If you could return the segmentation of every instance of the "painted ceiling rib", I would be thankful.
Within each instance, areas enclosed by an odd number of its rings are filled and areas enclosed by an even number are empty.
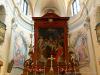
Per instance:
[[[59,2],[60,1],[56,0],[58,6],[57,10],[58,9],[60,15],[60,9],[59,11],[60,5],[59,7]]]
[[[48,10],[46,9],[53,9],[55,12],[56,13],[60,15],[61,16],[66,16],[67,12],[67,10],[68,2],[71,0],[32,0],[34,1],[31,0],[31,2],[35,2],[33,4],[33,14],[31,15],[36,16],[41,16],[41,14],[42,14],[46,11]]]
[[[64,0],[64,8],[66,9],[66,13],[65,13],[67,16],[67,9],[66,5],[67,7],[66,0]]]
[[[39,0],[37,0],[35,3],[35,5],[33,11],[33,17],[34,15],[35,9],[37,5]]]
[[[60,16],[62,13],[61,12],[62,12],[64,11],[60,10],[64,8],[63,2],[62,4],[62,0],[58,1],[60,0],[56,0],[59,7],[58,6],[59,10],[57,11],[61,11],[60,12]],[[61,8],[61,6],[62,6],[62,7]]]

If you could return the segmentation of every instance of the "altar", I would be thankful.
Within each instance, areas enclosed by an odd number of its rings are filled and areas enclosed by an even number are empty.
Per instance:
[[[34,40],[35,38],[34,47],[34,53],[32,53],[32,63],[30,63],[30,67],[24,67],[23,74],[21,75],[80,75],[79,71],[79,67],[78,66],[77,61],[71,59],[71,56],[68,50],[68,22],[67,24],[69,17],[61,17],[55,14],[56,13],[49,12],[44,15],[45,16],[39,17],[33,17],[34,23]]]

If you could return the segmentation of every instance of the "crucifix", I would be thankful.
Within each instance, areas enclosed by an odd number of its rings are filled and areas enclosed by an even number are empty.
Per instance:
[[[47,58],[51,60],[51,64],[50,71],[53,71],[53,60],[56,58],[53,58],[52,54],[50,58]]]

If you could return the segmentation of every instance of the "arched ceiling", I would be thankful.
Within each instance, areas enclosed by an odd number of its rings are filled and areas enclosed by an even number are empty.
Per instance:
[[[44,14],[50,9],[54,10],[54,12],[60,16],[66,16],[67,12],[67,7],[70,0],[29,0],[32,8],[32,16],[36,16],[37,17],[42,16]]]

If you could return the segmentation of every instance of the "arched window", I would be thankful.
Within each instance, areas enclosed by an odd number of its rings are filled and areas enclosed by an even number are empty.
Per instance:
[[[28,13],[28,1],[26,0],[22,0],[21,3],[21,7],[22,11],[26,16]]]
[[[27,0],[24,0],[23,7],[23,11],[26,16],[28,13],[28,4]]]
[[[80,11],[80,5],[79,0],[73,0],[71,7],[72,15],[72,16],[76,14]]]

